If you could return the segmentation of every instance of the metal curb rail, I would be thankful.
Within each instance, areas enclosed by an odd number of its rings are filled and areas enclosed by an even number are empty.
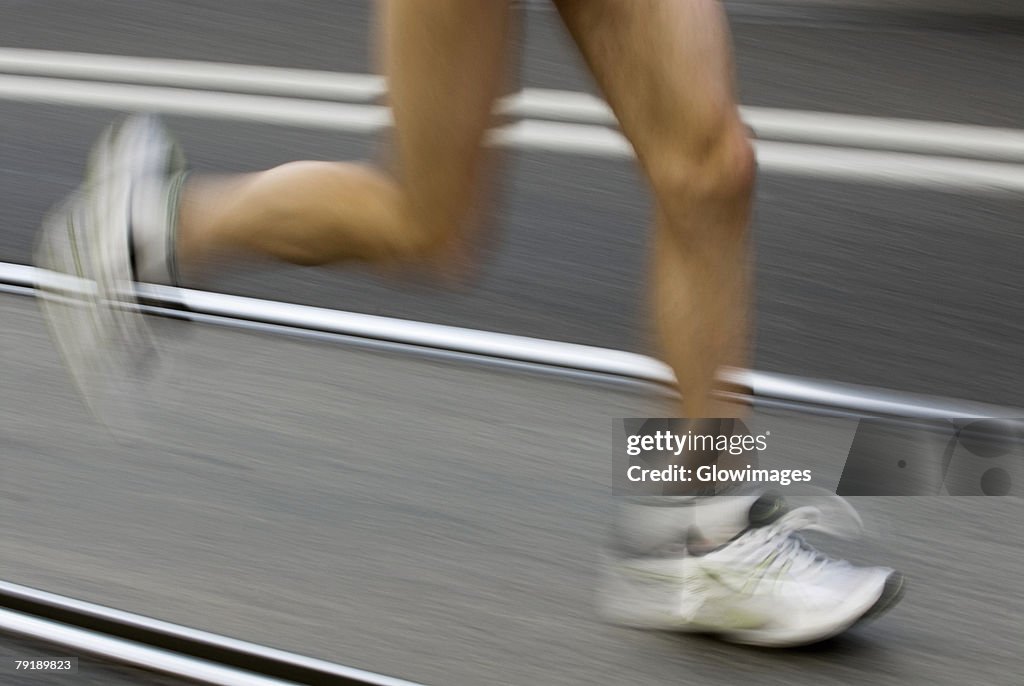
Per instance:
[[[189,683],[199,683],[217,686],[295,686],[294,682],[287,682],[260,676],[254,673],[230,668],[137,643],[7,610],[0,609],[0,636],[9,635],[58,646],[80,653],[79,657],[89,655],[102,660],[188,680]]]
[[[368,347],[409,351],[414,353],[468,359],[493,366],[525,366],[558,376],[579,377],[603,377],[656,385],[663,389],[675,388],[675,378],[670,368],[660,361],[635,353],[570,343],[286,303],[180,288],[141,284],[138,293],[155,313],[239,328],[255,328],[261,331],[354,342]],[[918,420],[957,418],[1022,417],[1024,411],[961,400],[929,397],[889,390],[750,370],[734,370],[723,375],[725,381],[753,390],[749,400],[755,405],[789,408],[820,415],[884,417]],[[0,284],[6,284],[8,292],[32,295],[37,284],[70,289],[69,277],[24,265],[0,263]]]
[[[415,683],[281,650],[218,635],[0,580],[0,631],[32,638],[122,663],[220,686],[285,686],[299,684],[313,686],[423,686]]]

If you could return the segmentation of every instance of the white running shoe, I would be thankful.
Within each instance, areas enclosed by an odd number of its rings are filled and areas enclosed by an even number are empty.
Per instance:
[[[605,577],[599,600],[602,613],[610,622],[641,628],[710,633],[735,643],[776,647],[810,644],[839,634],[860,621],[882,613],[898,601],[904,588],[904,575],[889,568],[856,566],[827,556],[807,544],[796,532],[803,530],[828,530],[815,507],[801,507],[788,511],[779,496],[762,496],[750,509],[750,525],[732,540],[718,547],[706,547],[700,542],[698,533],[692,530],[685,550],[663,556],[631,557],[616,556],[605,563]]]
[[[147,279],[170,284],[176,279],[172,245],[178,194],[184,177],[184,157],[154,116],[132,116],[105,131],[92,151],[83,185],[45,218],[35,256],[36,265],[45,270],[37,285],[41,307],[48,321],[54,339],[89,408],[111,427],[123,424],[123,414],[136,407],[155,363],[156,349],[137,300],[135,284],[139,279],[135,266],[144,260],[148,268]]]

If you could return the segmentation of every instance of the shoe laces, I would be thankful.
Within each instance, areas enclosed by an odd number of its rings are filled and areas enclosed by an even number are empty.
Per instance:
[[[792,510],[768,525],[748,530],[745,535],[750,543],[756,546],[750,553],[752,558],[761,560],[760,564],[764,565],[763,572],[786,570],[794,574],[803,574],[819,572],[829,565],[848,565],[845,561],[836,560],[807,543],[798,533],[802,531],[820,531],[835,534],[837,530],[824,520],[820,510],[813,506],[802,506]]]

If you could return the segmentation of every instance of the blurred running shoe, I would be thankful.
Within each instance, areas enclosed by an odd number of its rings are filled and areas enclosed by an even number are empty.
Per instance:
[[[177,280],[173,246],[177,199],[185,174],[185,158],[155,116],[135,115],[104,131],[92,151],[83,184],[45,218],[35,256],[36,265],[44,270],[37,285],[41,305],[55,341],[88,406],[95,415],[110,426],[118,426],[143,396],[156,361],[156,347],[138,302],[135,284],[141,280],[172,284]]]
[[[600,601],[602,614],[611,622],[635,627],[715,634],[731,642],[761,646],[782,647],[813,643],[841,633],[858,622],[884,612],[898,601],[904,588],[904,575],[886,567],[863,567],[829,557],[803,541],[799,531],[830,531],[818,508],[806,506],[789,510],[782,497],[765,495],[749,507],[747,527],[723,545],[708,544],[695,527],[691,528],[684,548],[646,556],[614,555],[607,561]]]

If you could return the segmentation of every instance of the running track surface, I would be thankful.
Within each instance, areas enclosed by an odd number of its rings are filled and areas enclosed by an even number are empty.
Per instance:
[[[144,441],[117,442],[88,418],[59,365],[34,303],[25,297],[2,296],[0,344],[7,351],[0,382],[9,392],[0,406],[4,458],[0,500],[5,525],[0,548],[7,580],[428,684],[732,684],[755,675],[760,683],[1011,684],[1024,666],[1019,649],[1024,596],[1016,592],[1022,507],[1020,499],[915,497],[856,499],[876,537],[830,549],[901,568],[912,580],[905,602],[878,622],[814,649],[777,652],[743,649],[700,638],[604,626],[591,612],[596,565],[612,509],[609,493],[611,417],[665,415],[665,402],[641,393],[248,333],[168,322],[168,370],[155,424]],[[810,467],[822,486],[837,482],[852,432],[848,422],[759,413],[755,429],[773,432],[766,464]]]

